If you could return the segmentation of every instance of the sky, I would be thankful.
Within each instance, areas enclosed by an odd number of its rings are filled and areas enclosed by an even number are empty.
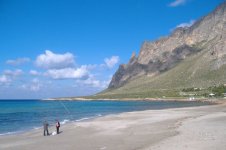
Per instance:
[[[31,0],[0,0],[0,99],[35,99],[91,95],[106,89],[113,75],[121,64],[127,63],[131,57],[132,51],[139,55],[139,49],[144,41],[153,41],[163,36],[167,36],[177,27],[191,26],[195,21],[211,12],[211,11],[224,0]]]

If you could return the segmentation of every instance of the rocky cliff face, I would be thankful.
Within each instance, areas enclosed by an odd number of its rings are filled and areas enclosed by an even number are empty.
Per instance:
[[[130,60],[128,64],[122,64],[114,75],[109,85],[109,89],[121,87],[129,81],[141,76],[145,75],[150,76],[155,76],[170,69],[174,67],[183,60],[192,55],[198,52],[209,49],[209,54],[204,56],[203,57],[214,62],[212,69],[217,69],[226,63],[226,0],[221,5],[216,8],[213,12],[197,21],[190,27],[178,28],[169,36],[152,42],[145,41],[141,48],[138,56],[136,57],[135,53],[133,53]]]

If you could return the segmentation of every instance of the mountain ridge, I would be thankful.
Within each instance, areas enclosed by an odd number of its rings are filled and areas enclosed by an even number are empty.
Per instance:
[[[109,85],[108,89],[113,89],[122,87],[130,81],[138,77],[144,76],[155,76],[160,74],[165,71],[169,70],[176,66],[177,64],[191,55],[191,54],[199,52],[206,43],[211,42],[212,44],[205,48],[209,49],[212,56],[211,59],[215,59],[217,57],[218,64],[218,68],[222,65],[226,63],[225,59],[221,59],[226,55],[225,42],[225,27],[226,17],[225,13],[226,1],[225,1],[208,15],[203,17],[197,21],[190,27],[180,27],[174,30],[171,35],[151,42],[145,41],[141,47],[138,57],[133,54],[128,64],[123,64],[119,66],[119,68],[114,75]]]

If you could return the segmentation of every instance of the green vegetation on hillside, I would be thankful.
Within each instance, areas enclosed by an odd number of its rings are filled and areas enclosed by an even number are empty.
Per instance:
[[[224,95],[225,93],[226,95],[226,86],[224,85],[219,85],[221,86],[216,86],[208,88],[214,93],[212,94],[214,94],[219,97],[223,97]]]

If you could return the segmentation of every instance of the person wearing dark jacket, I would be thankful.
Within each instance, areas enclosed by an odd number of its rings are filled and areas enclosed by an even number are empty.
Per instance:
[[[47,136],[49,135],[48,128],[49,125],[47,121],[44,121],[43,126],[44,132],[44,136],[48,135]]]

